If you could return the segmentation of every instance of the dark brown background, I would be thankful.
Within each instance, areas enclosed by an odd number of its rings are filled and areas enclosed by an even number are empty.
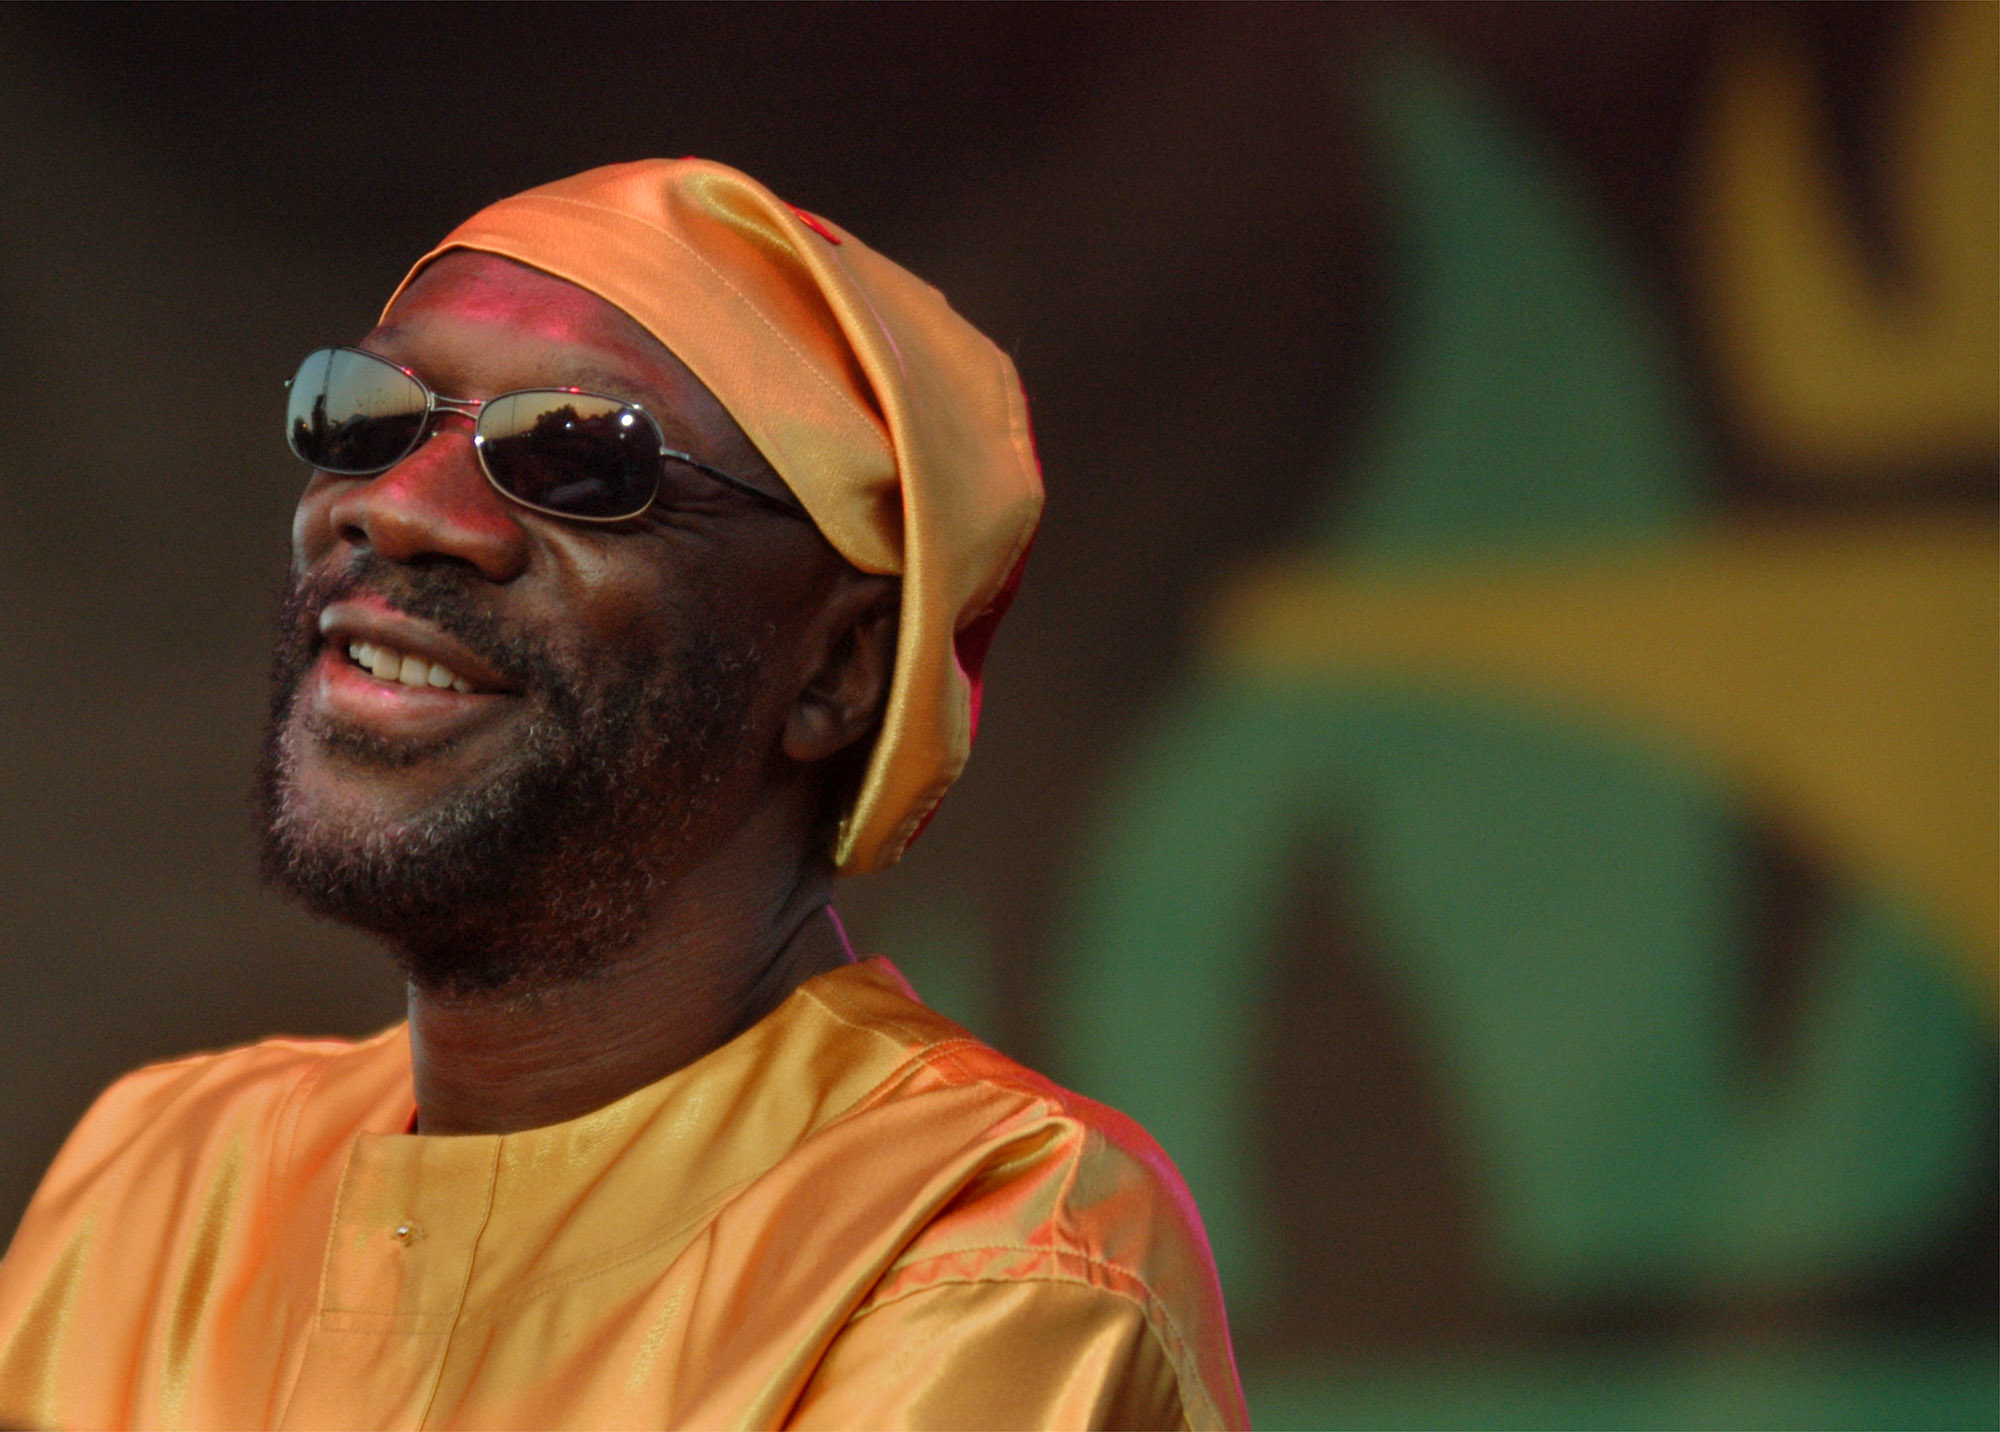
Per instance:
[[[854,888],[843,907],[864,946],[944,889],[989,932],[994,1038],[1031,1062],[1046,1055],[1047,949],[1093,786],[1153,703],[1185,672],[1195,594],[1305,521],[1381,378],[1384,223],[1357,129],[1350,61],[1382,38],[1433,43],[1567,161],[1673,323],[1672,342],[1717,453],[1715,502],[1749,510],[1812,502],[1991,514],[1992,465],[1948,466],[1895,489],[1811,498],[1730,426],[1686,298],[1691,277],[1677,237],[1695,103],[1720,41],[1747,13],[1731,6],[993,6],[14,8],[0,10],[0,596],[9,651],[0,668],[0,985],[0,1225],[12,1222],[56,1144],[97,1087],[141,1060],[281,1032],[360,1033],[398,1017],[401,991],[363,941],[295,914],[255,887],[245,788],[261,720],[267,630],[300,475],[279,438],[280,381],[307,347],[357,336],[414,255],[488,200],[597,163],[690,152],[736,164],[922,274],[1015,356],[1029,390],[1049,491],[1048,516],[1021,597],[995,645],[980,743],[968,776],[903,869]],[[1764,11],[1805,37],[1831,99],[1843,183],[1882,273],[1898,271],[1868,134],[1906,6],[1858,5]],[[1413,1265],[1389,1259],[1346,1320],[1298,1330],[1305,1346],[1450,1341],[1479,1304],[1395,1297]],[[1331,1055],[1319,1078],[1378,1077],[1397,1108],[1424,1095],[1395,1085],[1395,1018],[1370,1006],[1365,973],[1334,973],[1294,989],[1293,1008],[1323,1007],[1337,1050],[1391,1048],[1356,1072]],[[1990,1200],[1965,1242],[1911,1296],[1961,1310],[1992,1288]],[[1317,930],[1340,912],[1304,909],[1297,918]],[[1389,1124],[1348,1135],[1396,1144]]]

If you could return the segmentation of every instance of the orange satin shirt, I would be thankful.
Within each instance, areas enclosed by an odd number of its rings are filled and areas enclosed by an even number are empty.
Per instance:
[[[83,1120],[51,1168],[0,1267],[0,1422],[53,1427],[1235,1427],[1246,1423],[1213,1267],[1193,1205],[1169,1161],[1136,1125],[1019,1067],[916,1002],[891,966],[877,959],[814,978],[752,1029],[695,1063],[584,1118],[497,1136],[413,1136],[409,1045],[402,1027],[357,1044],[284,1040],[148,1067],[116,1083]]]

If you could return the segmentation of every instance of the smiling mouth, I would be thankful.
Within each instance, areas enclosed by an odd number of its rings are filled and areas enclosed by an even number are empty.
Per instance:
[[[474,693],[475,686],[441,663],[432,662],[383,644],[364,641],[351,641],[346,646],[347,657],[351,664],[368,672],[378,681],[414,688],[447,689],[466,694]]]

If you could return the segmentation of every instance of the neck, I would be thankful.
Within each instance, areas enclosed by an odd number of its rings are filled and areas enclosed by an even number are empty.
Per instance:
[[[411,987],[408,1008],[420,1131],[429,1134],[506,1133],[580,1117],[694,1062],[762,1018],[806,979],[854,959],[828,900],[830,874],[799,880],[777,901],[733,900],[712,882],[681,882],[702,892],[698,899],[673,901],[636,944],[584,978],[524,993],[446,995]]]

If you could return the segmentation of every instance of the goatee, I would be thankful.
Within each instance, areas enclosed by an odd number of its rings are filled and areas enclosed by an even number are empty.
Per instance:
[[[256,786],[263,877],[316,913],[382,936],[412,983],[438,996],[525,995],[588,975],[638,937],[664,869],[698,830],[723,772],[751,755],[744,733],[758,653],[747,641],[727,646],[710,614],[681,612],[679,643],[668,651],[574,653],[507,631],[472,597],[473,575],[448,568],[406,568],[363,552],[345,570],[311,582],[294,581],[282,605],[267,726]],[[514,751],[483,774],[409,819],[366,821],[315,808],[293,780],[299,742],[310,742],[347,764],[391,770],[441,753],[443,746],[396,742],[297,715],[299,685],[318,654],[317,613],[328,603],[361,591],[439,627],[507,676],[528,707]]]

